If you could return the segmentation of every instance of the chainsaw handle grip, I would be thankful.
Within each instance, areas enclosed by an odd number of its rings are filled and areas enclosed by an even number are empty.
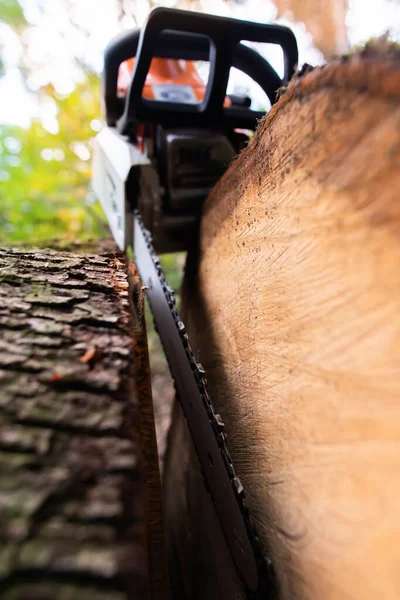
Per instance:
[[[103,79],[103,94],[107,121],[110,126],[115,126],[118,120],[118,129],[125,134],[134,120],[150,121],[154,120],[165,125],[220,126],[254,128],[256,121],[264,115],[248,109],[238,108],[223,109],[229,70],[233,66],[244,72],[257,82],[273,104],[277,89],[288,81],[293,73],[298,59],[296,40],[291,30],[280,25],[266,25],[172,9],[158,8],[152,11],[144,28],[122,33],[110,43],[105,52]],[[198,105],[180,105],[169,102],[146,101],[142,97],[142,91],[153,56],[191,60],[210,60],[210,78],[203,104]],[[282,81],[266,59],[254,50],[240,43],[242,39],[251,41],[276,43],[283,48],[285,75]],[[126,60],[137,55],[128,96],[124,104],[117,96],[117,82],[119,65]]]
[[[137,49],[140,33],[139,29],[134,30],[123,31],[111,40],[105,49],[103,69],[101,82],[102,88],[102,94],[103,108],[108,126],[114,126],[117,120],[122,115],[124,103],[117,95],[117,88],[119,67],[125,61],[136,56]]]
[[[103,75],[102,80],[103,92],[102,96],[104,103],[103,109],[109,126],[114,126],[123,113],[125,101],[117,97],[118,70],[121,63],[130,58],[135,58],[140,34],[140,29],[129,31],[124,31],[111,41],[105,51]],[[272,104],[276,101],[276,90],[284,84],[266,59],[253,49],[240,43],[234,53],[232,65],[248,75],[263,89]],[[187,60],[209,60],[209,43],[205,38],[191,34],[182,34],[178,32],[164,33],[159,37],[161,42],[154,53],[155,56],[169,58],[179,58]]]

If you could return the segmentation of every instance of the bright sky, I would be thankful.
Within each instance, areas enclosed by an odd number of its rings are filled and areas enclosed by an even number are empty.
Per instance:
[[[46,106],[39,106],[34,94],[26,89],[17,66],[25,45],[28,59],[36,66],[27,84],[33,91],[51,81],[59,94],[68,94],[81,77],[81,70],[72,57],[74,53],[83,63],[100,72],[104,47],[119,30],[117,0],[73,0],[73,17],[79,28],[72,25],[67,15],[64,0],[21,0],[27,20],[33,25],[22,42],[9,27],[0,23],[0,39],[5,52],[6,75],[0,81],[0,123],[12,123],[27,127],[32,116],[40,116],[49,130],[57,133],[56,106],[50,100]],[[347,21],[350,44],[354,45],[390,30],[390,36],[400,42],[400,9],[397,0],[351,0]],[[242,3],[228,4],[220,0],[201,0],[206,12],[257,21],[270,22],[276,20],[276,10],[271,0],[250,0]],[[297,38],[300,52],[300,63],[321,64],[323,56],[313,47],[311,38],[302,23],[294,24],[281,19],[279,22],[289,25],[293,28]],[[149,0],[125,0],[135,17],[126,17],[123,23],[124,28],[132,28],[143,23],[149,11]],[[276,52],[267,56],[279,71]],[[173,6],[175,1],[160,1],[161,5]]]

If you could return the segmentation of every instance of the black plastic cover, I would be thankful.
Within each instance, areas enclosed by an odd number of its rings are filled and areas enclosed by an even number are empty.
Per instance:
[[[235,106],[223,107],[230,68],[234,66],[248,75],[258,83],[273,103],[276,98],[277,89],[288,82],[293,73],[298,60],[297,44],[293,32],[288,28],[280,25],[255,23],[246,21],[160,7],[151,12],[144,27],[140,30],[125,32],[113,40],[106,49],[103,78],[105,106],[107,121],[110,126],[117,126],[120,133],[127,134],[136,122],[153,122],[170,127],[202,127],[222,129],[231,129],[235,128],[254,129],[263,112],[253,111],[246,107]],[[141,96],[152,57],[177,58],[191,60],[210,60],[210,72],[206,95],[200,104],[189,104],[149,100]],[[268,62],[258,52],[239,42],[246,41],[278,44],[283,50],[285,75],[282,81]],[[134,56],[137,57],[128,96],[123,105],[117,96],[118,69],[121,63]]]

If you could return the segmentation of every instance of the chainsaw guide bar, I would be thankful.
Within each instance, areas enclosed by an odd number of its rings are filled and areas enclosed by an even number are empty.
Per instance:
[[[216,414],[208,393],[205,372],[201,364],[196,362],[185,328],[176,308],[174,293],[166,281],[158,257],[153,248],[151,234],[145,229],[140,213],[136,212],[134,216],[134,249],[135,263],[141,279],[147,290],[147,294],[157,331],[161,340],[174,382],[178,399],[183,409],[201,466],[206,485],[210,493],[235,565],[242,578],[250,591],[260,593],[265,584],[266,575],[269,580],[269,588],[272,584],[271,561],[262,556],[258,538],[251,519],[246,501],[243,487],[235,471],[232,459],[226,444],[227,437],[224,432],[224,425],[220,415]]]

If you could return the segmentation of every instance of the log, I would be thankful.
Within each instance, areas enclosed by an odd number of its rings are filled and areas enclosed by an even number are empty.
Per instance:
[[[159,488],[159,477],[152,410],[146,335],[143,308],[143,292],[139,290],[131,307],[126,261],[108,242],[83,253],[48,249],[0,249],[0,530],[0,596],[5,600],[83,599],[88,600],[163,599],[168,597]],[[139,279],[133,268],[131,279]]]
[[[272,560],[278,599],[394,599],[400,597],[400,515],[397,504],[400,493],[400,202],[400,69],[397,49],[370,48],[298,77],[260,125],[251,141],[205,202],[198,245],[189,255],[183,289],[184,318],[196,356],[205,368],[211,397],[224,422],[230,450],[260,537],[264,554]],[[179,408],[175,410],[165,468],[164,492],[174,588],[178,598],[241,599],[246,597],[226,547]]]

